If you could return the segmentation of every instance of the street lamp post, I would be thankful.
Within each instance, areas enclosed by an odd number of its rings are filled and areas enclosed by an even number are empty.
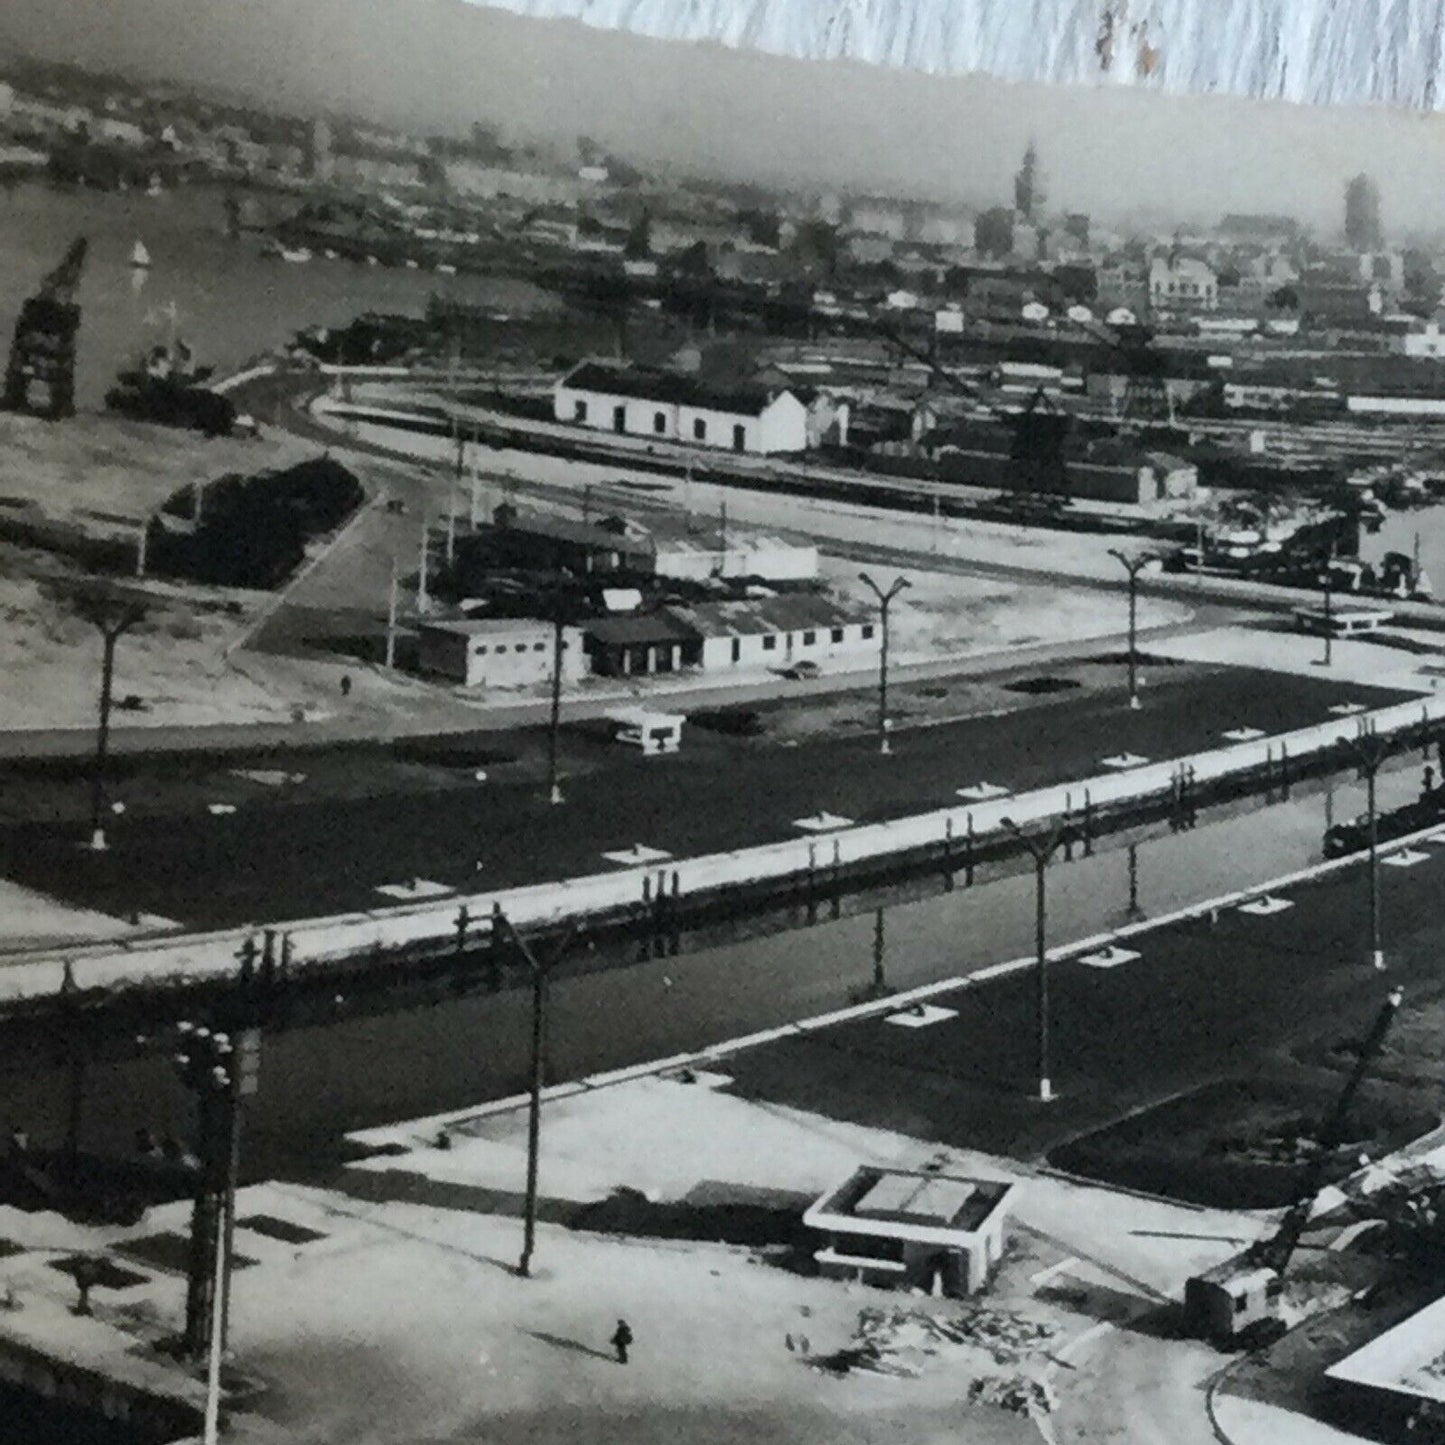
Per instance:
[[[563,802],[558,770],[558,754],[564,646],[564,616],[560,594],[554,599],[553,620],[553,660],[552,665],[548,747],[549,804],[556,805]]]
[[[877,598],[880,616],[880,656],[878,722],[879,753],[886,756],[890,754],[889,727],[887,708],[888,660],[890,634],[889,625],[889,611],[891,603],[898,594],[912,585],[902,576],[897,577],[885,591],[866,573],[859,573],[860,578]]]
[[[103,852],[108,847],[103,820],[104,796],[104,777],[108,755],[116,646],[121,636],[146,617],[148,609],[144,602],[132,599],[96,596],[82,598],[77,605],[78,612],[95,626],[101,634],[103,649],[98,728],[90,792],[90,849]]]
[[[1363,729],[1356,738],[1349,741],[1348,748],[1366,781],[1367,800],[1369,916],[1371,962],[1376,971],[1386,968],[1382,943],[1382,908],[1378,851],[1377,774],[1390,752],[1389,742],[1372,729]]]
[[[1153,553],[1131,555],[1112,548],[1109,553],[1123,565],[1128,575],[1128,655],[1129,705],[1132,710],[1138,710],[1141,705],[1138,688],[1137,645],[1137,603],[1138,575],[1157,560]]]
[[[1333,622],[1332,615],[1332,566],[1334,554],[1332,550],[1326,561],[1326,565],[1323,575],[1324,644],[1323,665],[1329,667],[1332,663]]]
[[[1004,817],[1001,822],[1022,844],[1035,861],[1035,896],[1036,1004],[1038,1094],[1040,1102],[1050,1102],[1054,1098],[1050,1070],[1050,1027],[1047,948],[1046,871],[1053,854],[1064,840],[1067,825],[1061,820],[1045,831],[1034,834],[1025,833],[1011,817]]]
[[[499,911],[494,915],[494,926],[502,928],[528,966],[532,984],[532,1005],[530,1091],[528,1126],[528,1145],[523,1248],[518,1267],[519,1276],[529,1277],[535,1248],[540,1137],[541,1096],[544,1084],[547,1005],[550,976],[574,941],[577,929],[570,930],[553,948],[545,961],[541,960],[504,914]]]

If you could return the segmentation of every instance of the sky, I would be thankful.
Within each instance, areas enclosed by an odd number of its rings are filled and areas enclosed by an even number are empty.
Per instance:
[[[5,0],[0,5],[0,43],[79,64],[248,92],[288,111],[332,108],[424,131],[463,129],[474,120],[499,122],[506,133],[570,139],[585,133],[632,157],[816,189],[851,187],[985,204],[1009,201],[1011,176],[1031,134],[1039,141],[1051,206],[1103,216],[1145,213],[1208,221],[1227,211],[1263,210],[1295,214],[1325,235],[1339,231],[1345,180],[1366,169],[1380,182],[1387,230],[1445,230],[1445,117],[1365,108],[1319,108],[1220,97],[1168,97],[1132,89],[1013,84],[984,77],[937,77],[850,62],[797,61],[699,43],[653,40],[564,21],[531,19],[459,0]]]

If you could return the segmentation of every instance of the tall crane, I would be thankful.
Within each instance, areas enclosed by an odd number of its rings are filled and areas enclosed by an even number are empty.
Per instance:
[[[1355,1064],[1319,1133],[1317,1153],[1306,1171],[1296,1199],[1285,1212],[1276,1230],[1240,1255],[1186,1281],[1185,1306],[1187,1319],[1198,1334],[1226,1343],[1264,1336],[1281,1329],[1279,1307],[1284,1275],[1307,1226],[1336,1149],[1343,1140],[1348,1113],[1367,1072],[1381,1049],[1403,999],[1398,988],[1388,995],[1358,1052]]]
[[[83,237],[75,239],[60,264],[44,278],[37,292],[23,303],[16,323],[4,381],[3,406],[7,410],[31,414],[53,420],[74,415],[75,348],[81,313],[75,298],[89,242]]]
[[[989,401],[983,392],[940,364],[934,351],[917,345],[898,330],[877,321],[877,332],[903,353],[927,366],[933,376],[961,395],[982,406],[1012,432],[1010,456],[1022,480],[1022,493],[1045,496],[1068,496],[1068,481],[1064,450],[1075,426],[1075,418],[1052,399],[1042,386],[1036,388],[1026,405],[1018,411],[1000,407]]]

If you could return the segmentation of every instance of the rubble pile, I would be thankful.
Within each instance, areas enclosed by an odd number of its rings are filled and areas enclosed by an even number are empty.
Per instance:
[[[931,1363],[945,1363],[967,1381],[967,1402],[988,1404],[1020,1413],[1047,1413],[1053,1409],[1053,1395],[1044,1381],[1027,1372],[1026,1365],[1044,1356],[1049,1343],[1058,1333],[1058,1327],[1015,1312],[976,1306],[946,1316],[903,1307],[862,1309],[852,1343],[838,1351],[810,1359],[815,1367],[842,1375],[859,1369],[900,1378],[918,1378]],[[1003,1373],[990,1366],[1004,1366]]]

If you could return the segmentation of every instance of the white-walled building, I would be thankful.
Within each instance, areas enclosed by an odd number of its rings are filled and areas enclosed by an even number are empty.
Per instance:
[[[875,612],[846,607],[817,595],[793,595],[762,599],[670,605],[666,614],[701,641],[699,662],[704,671],[756,668],[784,668],[803,661],[822,663],[836,661],[861,666],[877,657],[881,643]]]
[[[1155,257],[1149,266],[1149,294],[1151,306],[1159,312],[1191,312],[1216,310],[1219,304],[1217,275],[1209,264],[1194,257],[1180,256],[1172,258]]]
[[[865,1167],[857,1170],[844,1184],[822,1196],[804,1213],[804,1223],[822,1237],[823,1245],[813,1254],[821,1275],[960,1297],[983,1289],[1003,1258],[1004,1232],[1014,1185],[933,1173],[917,1173]]]
[[[802,452],[808,447],[808,407],[791,390],[745,385],[727,388],[713,387],[695,377],[586,361],[556,385],[553,413],[560,422],[623,435],[715,447],[755,454]]]
[[[470,687],[517,688],[551,680],[556,638],[552,622],[532,619],[455,619],[421,623],[419,627],[419,670]],[[580,629],[564,626],[562,636],[562,676],[564,684],[578,680],[589,671]]]

